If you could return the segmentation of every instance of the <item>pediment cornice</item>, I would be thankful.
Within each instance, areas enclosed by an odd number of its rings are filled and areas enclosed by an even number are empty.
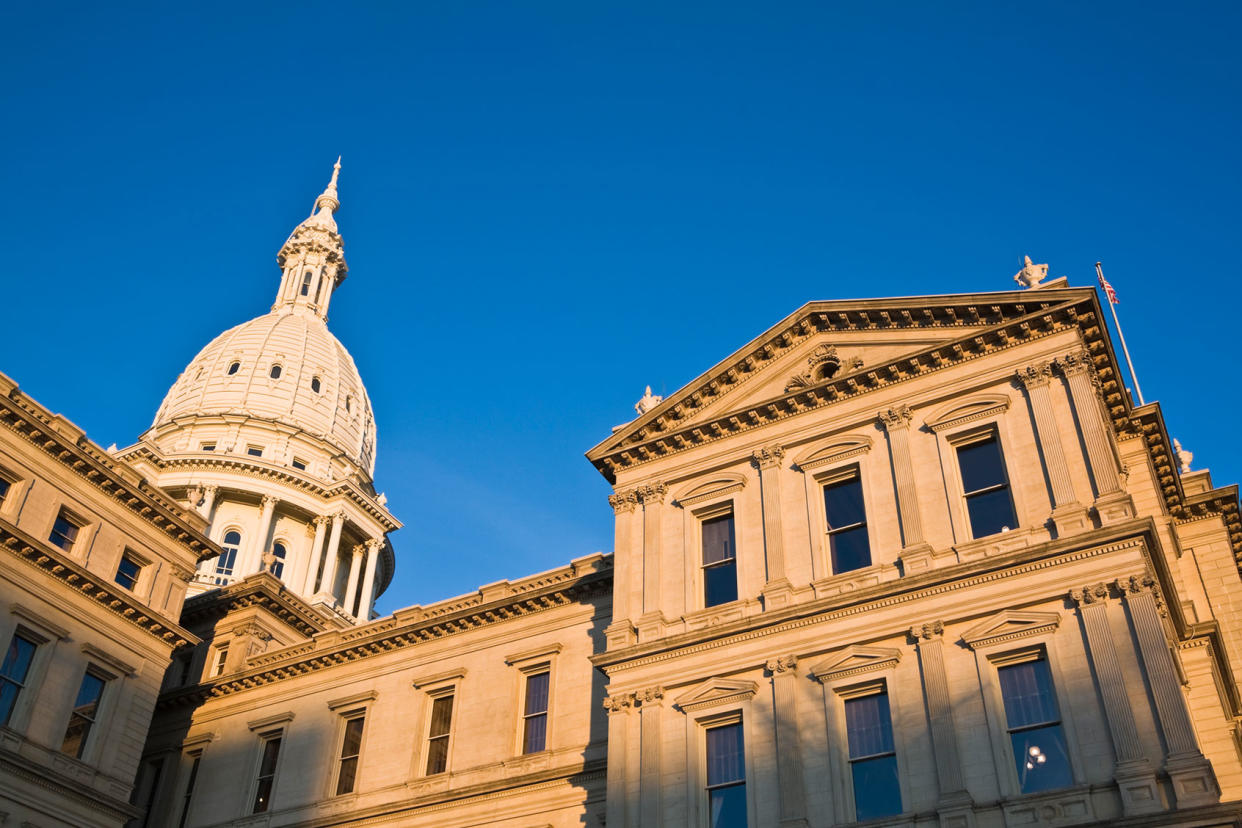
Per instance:
[[[1053,612],[1032,612],[1007,609],[993,615],[962,633],[961,638],[971,649],[1007,642],[1034,635],[1049,633],[1055,631],[1060,622],[1060,614]]]
[[[684,712],[689,713],[712,707],[749,700],[757,691],[758,685],[753,681],[712,677],[675,698],[675,705]]]
[[[810,673],[821,682],[833,681],[878,670],[891,668],[897,665],[903,655],[899,649],[852,645],[830,655],[812,667]]]

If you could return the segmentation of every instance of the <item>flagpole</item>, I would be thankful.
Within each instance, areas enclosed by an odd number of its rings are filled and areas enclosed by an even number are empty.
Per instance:
[[[1145,404],[1141,390],[1119,321],[1115,308],[1115,304],[1107,294],[1106,298],[1113,316],[1116,329],[1119,337],[1140,405]],[[1102,272],[1101,263],[1097,261],[1095,267],[1101,285],[1107,284]]]

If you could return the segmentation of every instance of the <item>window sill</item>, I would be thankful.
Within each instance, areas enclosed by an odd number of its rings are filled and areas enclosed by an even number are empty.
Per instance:
[[[957,556],[958,562],[967,562],[1004,554],[1051,540],[1051,534],[1044,528],[1019,528],[954,545],[953,549]]]
[[[754,599],[739,599],[734,601],[697,610],[684,614],[681,619],[684,631],[695,631],[740,620],[760,613],[762,609],[760,602]],[[672,634],[681,631],[676,629],[676,623],[666,625],[665,635]]]
[[[901,573],[895,565],[882,563],[815,580],[812,584],[816,598],[830,597],[875,586],[881,583],[898,580]]]

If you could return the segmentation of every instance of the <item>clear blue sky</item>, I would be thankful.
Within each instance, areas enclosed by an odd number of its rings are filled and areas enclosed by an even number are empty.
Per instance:
[[[671,392],[807,300],[1007,289],[1026,252],[1078,285],[1091,285],[1097,258],[1123,298],[1120,310],[1146,397],[1161,400],[1171,429],[1222,484],[1241,479],[1236,371],[1242,112],[1238,3],[891,3],[461,3],[13,4],[4,11],[0,220],[4,243],[2,369],[44,404],[78,422],[101,444],[133,442],[186,362],[220,330],[267,311],[278,282],[275,253],[344,154],[339,215],[352,273],[332,305],[331,328],[353,352],[378,413],[378,485],[407,527],[394,536],[399,573],[379,609],[435,600],[612,547],[609,488],[581,454],[631,415],[645,384]]]

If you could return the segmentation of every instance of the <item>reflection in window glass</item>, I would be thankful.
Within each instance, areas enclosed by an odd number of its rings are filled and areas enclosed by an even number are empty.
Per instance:
[[[546,747],[549,698],[549,685],[550,673],[544,672],[527,676],[524,714],[523,737],[523,754],[542,752]]]
[[[279,578],[283,576],[283,570],[287,556],[287,548],[282,542],[276,541],[273,546],[272,551],[274,557],[270,571],[273,575]]]
[[[1048,663],[1044,657],[1036,659],[999,668],[998,673],[1016,769],[1022,794],[1067,787],[1074,784]]]
[[[274,785],[274,777],[282,739],[280,733],[264,738],[255,797],[252,809],[253,813],[265,812],[269,809]]]
[[[123,587],[132,591],[137,583],[142,567],[133,554],[126,550],[121,557],[114,580]]]
[[[713,828],[744,828],[748,825],[745,779],[744,747],[742,723],[738,721],[729,724],[710,728],[705,731],[706,745],[706,788],[709,825]]]
[[[92,729],[95,723],[99,704],[106,682],[104,678],[88,670],[83,677],[62,743],[61,752],[79,759],[83,756]]]
[[[229,531],[225,535],[221,544],[224,553],[217,557],[215,571],[218,576],[231,576],[234,571],[241,541],[241,534],[236,531]],[[218,578],[216,582],[221,582]]]
[[[888,697],[887,692],[850,699],[845,702],[845,711],[850,763],[857,820],[861,821],[891,816],[901,813],[902,808]]]
[[[346,720],[344,731],[341,751],[336,794],[341,795],[353,792],[355,784],[365,719],[362,715]]]
[[[851,477],[825,486],[823,490],[829,537],[832,568],[834,574],[851,571],[871,565],[871,561],[861,481],[860,477],[856,474]]]
[[[13,636],[0,668],[0,726],[8,724],[20,693],[24,687],[37,646],[36,642],[18,632]]]
[[[11,484],[9,480],[5,479],[4,477],[0,477],[0,506],[2,506],[11,488]]]
[[[453,694],[438,697],[433,700],[426,770],[427,775],[442,773],[447,769],[447,763],[453,703]]]
[[[56,518],[51,532],[49,536],[49,542],[65,551],[71,551],[79,531],[79,526],[69,519],[65,510],[61,509]]]
[[[701,525],[704,587],[704,606],[709,607],[737,600],[737,579],[734,534],[734,517],[731,513],[702,521]]]
[[[999,440],[993,435],[987,439],[958,446],[957,453],[973,538],[981,538],[1014,528],[1017,524],[1005,471]]]

